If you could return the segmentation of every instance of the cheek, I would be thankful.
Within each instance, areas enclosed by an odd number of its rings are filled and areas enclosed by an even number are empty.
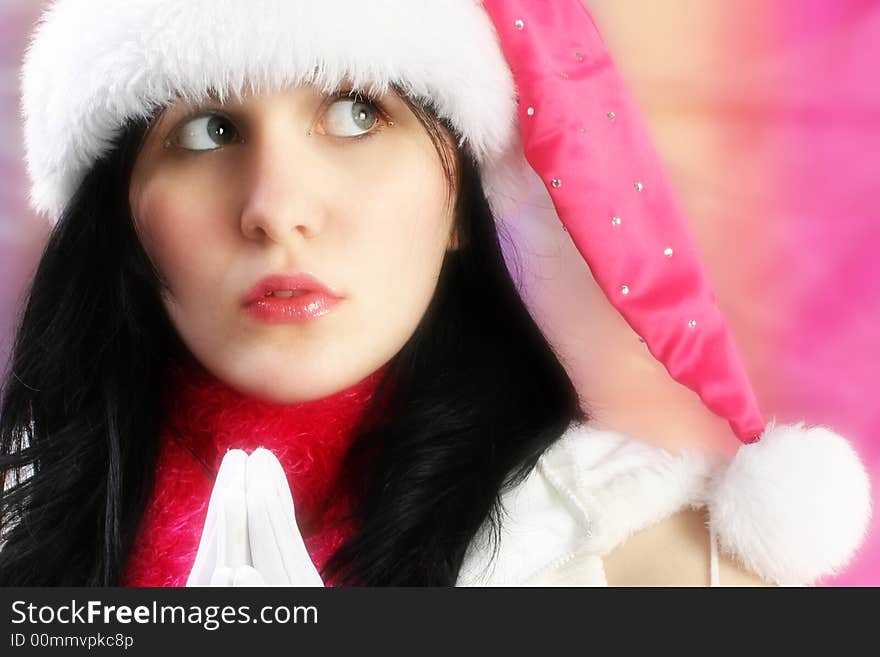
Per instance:
[[[195,339],[202,330],[201,325],[210,325],[222,308],[217,298],[217,291],[222,289],[222,277],[231,256],[224,241],[217,201],[197,192],[199,185],[171,184],[158,180],[143,187],[132,202],[132,209],[144,248],[169,288],[163,295],[163,302],[173,323],[181,334],[190,339]]]
[[[144,248],[170,287],[172,298],[165,301],[178,304],[197,303],[207,290],[216,288],[217,281],[212,279],[212,272],[222,272],[225,250],[222,244],[222,224],[219,218],[220,206],[207,195],[199,193],[197,186],[178,184],[165,184],[160,180],[146,186],[140,190],[132,207]]]
[[[361,271],[371,273],[356,279],[375,304],[382,305],[378,314],[386,322],[394,321],[397,316],[411,328],[421,318],[433,294],[448,244],[452,223],[451,215],[446,209],[446,181],[441,170],[430,162],[404,167],[395,167],[395,172],[384,175],[367,193],[363,190],[352,197],[359,199],[358,207],[352,207],[361,246]]]

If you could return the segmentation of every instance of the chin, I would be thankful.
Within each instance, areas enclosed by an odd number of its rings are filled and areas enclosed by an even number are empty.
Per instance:
[[[316,400],[330,395],[346,387],[345,382],[337,380],[328,380],[323,377],[314,377],[304,374],[293,379],[290,370],[283,373],[267,373],[258,380],[254,381],[248,381],[243,385],[237,387],[239,391],[264,401],[279,404],[291,404]]]

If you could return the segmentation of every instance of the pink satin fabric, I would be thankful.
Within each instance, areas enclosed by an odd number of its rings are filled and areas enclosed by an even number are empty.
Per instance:
[[[726,419],[742,442],[757,441],[765,426],[757,401],[713,292],[683,211],[636,107],[592,19],[579,0],[483,0],[498,32],[504,53],[513,72],[519,96],[519,116],[525,156],[546,185],[559,216],[604,293],[674,379],[695,391],[711,411]]]

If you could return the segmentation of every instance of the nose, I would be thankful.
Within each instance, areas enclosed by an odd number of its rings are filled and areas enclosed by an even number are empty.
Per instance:
[[[308,136],[293,134],[294,126],[288,125],[265,126],[245,144],[247,152],[240,178],[243,195],[240,218],[241,232],[248,240],[269,241],[285,244],[295,239],[310,239],[321,233],[324,219],[317,178],[317,166],[310,162]]]

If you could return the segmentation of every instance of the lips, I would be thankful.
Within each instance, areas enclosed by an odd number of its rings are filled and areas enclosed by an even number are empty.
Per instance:
[[[244,313],[253,319],[263,323],[278,324],[310,322],[330,313],[343,299],[343,295],[333,290],[311,274],[302,272],[291,274],[274,274],[260,279],[243,298]]]
[[[330,288],[313,275],[303,272],[291,274],[272,274],[261,279],[248,291],[243,300],[243,305],[247,306],[265,297],[276,298],[291,298],[311,293],[319,293],[335,299],[340,299],[344,297]]]

